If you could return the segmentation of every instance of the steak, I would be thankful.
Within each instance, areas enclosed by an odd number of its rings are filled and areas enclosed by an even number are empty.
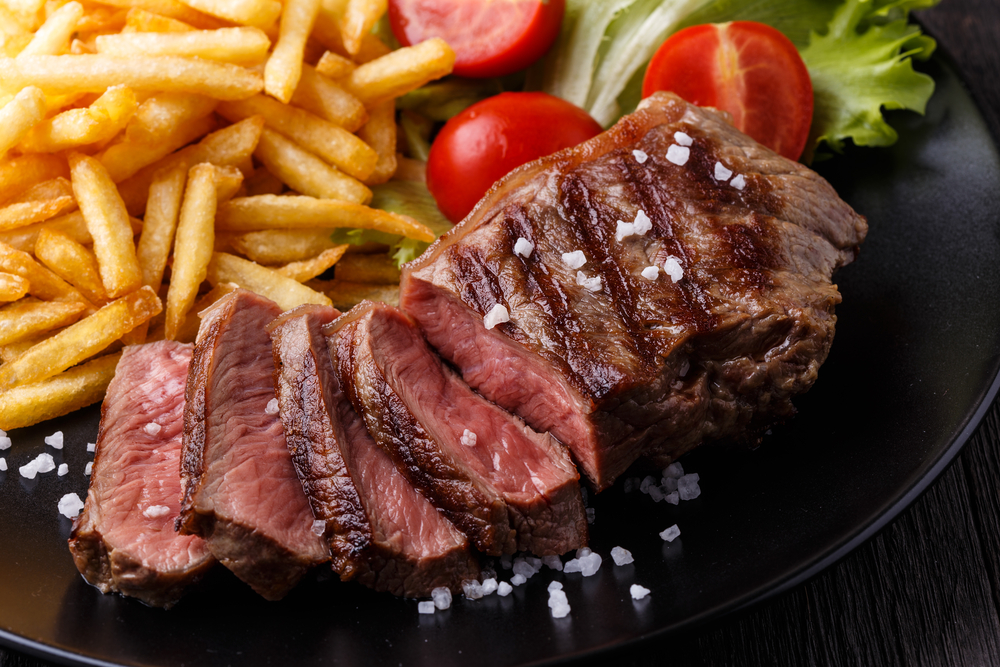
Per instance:
[[[343,580],[353,579],[375,590],[411,597],[428,596],[435,587],[446,586],[457,593],[464,579],[477,579],[479,568],[464,535],[446,520],[396,469],[389,457],[377,446],[341,388],[322,328],[340,314],[334,308],[307,305],[286,313],[269,325],[273,344],[279,405],[288,447],[314,516],[321,521],[330,546],[333,568]]]
[[[269,601],[282,598],[312,566],[329,559],[329,549],[321,536],[313,532],[313,516],[291,461],[277,409],[273,377],[274,365],[267,324],[281,313],[280,308],[270,300],[240,288],[224,297],[203,314],[187,382],[182,467],[183,503],[177,526],[182,533],[202,536],[217,559]]]
[[[811,387],[832,343],[840,294],[830,279],[834,270],[852,261],[867,232],[867,222],[842,201],[824,179],[800,164],[784,159],[736,130],[725,113],[693,106],[666,92],[645,99],[638,110],[595,139],[519,168],[496,185],[467,218],[403,270],[400,305],[420,325],[429,341],[483,395],[566,444],[595,488],[605,488],[642,454],[663,465],[706,440],[757,438],[768,426],[794,414],[791,398]],[[510,318],[488,329],[483,318],[499,304]]]
[[[363,302],[326,329],[336,337],[331,349],[336,356],[340,382],[357,412],[361,413],[373,438],[391,457],[399,470],[484,552],[493,556],[525,549],[539,555],[561,554],[587,544],[587,526],[577,471],[565,449],[548,435],[534,432],[519,419],[479,396],[442,362],[428,346],[413,322],[402,312],[388,305]]]
[[[179,473],[183,427],[184,392],[192,346],[162,340],[145,346],[126,346],[104,399],[96,452],[85,507],[74,523],[69,544],[76,566],[87,581],[105,593],[116,591],[154,606],[169,607],[216,562],[202,538],[176,534],[173,524],[180,510],[181,483]]]

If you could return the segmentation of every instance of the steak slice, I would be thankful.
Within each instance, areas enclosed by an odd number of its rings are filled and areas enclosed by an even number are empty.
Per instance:
[[[464,579],[477,579],[479,568],[464,535],[442,516],[396,469],[389,457],[377,446],[342,390],[321,328],[340,314],[334,308],[307,305],[286,313],[269,325],[274,347],[278,400],[289,450],[315,517],[324,523],[334,570],[345,580],[353,579],[376,590],[411,597],[429,596],[433,589],[444,585],[457,593]]]
[[[696,107],[667,92],[647,98],[638,110],[595,139],[517,169],[494,187],[467,218],[403,270],[400,303],[446,360],[455,365],[469,384],[490,399],[567,444],[596,489],[605,488],[641,454],[664,464],[707,440],[755,438],[772,423],[794,414],[791,397],[811,387],[832,343],[839,292],[830,280],[834,270],[852,261],[867,232],[866,221],[841,200],[826,181],[802,165],[784,159],[736,130],[723,112]],[[487,330],[483,319],[498,304],[508,311],[510,320]],[[646,218],[652,227],[645,233],[620,237],[629,224]],[[527,257],[513,250],[520,237],[534,245]],[[574,251],[583,251],[585,264],[571,267]],[[672,270],[684,272],[676,281],[663,270],[669,259]],[[659,267],[655,276],[643,270]]]
[[[183,533],[203,536],[217,559],[265,598],[276,601],[285,595],[312,566],[330,558],[325,540],[313,531],[313,515],[294,470],[275,403],[274,366],[267,324],[282,312],[278,305],[263,297],[239,288],[222,299],[203,314],[187,382],[181,476],[184,494],[178,528]]]
[[[370,433],[415,487],[420,490],[485,553],[495,555],[523,550],[540,555],[560,554],[587,544],[587,527],[577,471],[566,450],[548,435],[534,432],[520,420],[473,392],[456,374],[445,367],[429,347],[412,321],[402,312],[388,305],[363,302],[327,329],[328,334],[338,334],[331,348],[336,356],[341,383],[357,411],[363,415]]]
[[[173,524],[180,510],[181,483],[179,473],[183,427],[184,393],[192,347],[167,340],[146,345],[125,347],[104,399],[96,452],[85,507],[74,523],[69,544],[76,566],[87,581],[105,593],[116,591],[154,606],[171,607],[215,562],[206,544],[200,537],[178,535]]]

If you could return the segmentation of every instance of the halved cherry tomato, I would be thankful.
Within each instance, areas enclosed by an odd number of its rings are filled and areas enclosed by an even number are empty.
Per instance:
[[[427,185],[445,216],[456,223],[465,217],[493,184],[516,167],[559,150],[576,145],[602,132],[601,126],[583,110],[568,102],[544,93],[520,93],[508,92],[489,98],[469,107],[446,123],[431,146],[427,167]]]
[[[443,38],[456,53],[454,73],[460,76],[482,78],[502,76],[525,68],[543,55],[554,42],[558,34],[565,8],[565,0],[390,0],[388,10],[391,28],[397,39],[404,45],[411,45],[433,37]]]
[[[765,24],[746,21],[694,26],[678,32],[667,39],[652,58],[644,79],[642,96],[647,97],[657,90],[672,91],[694,104],[722,109],[732,114],[735,126],[759,142],[786,157],[795,160],[801,155],[807,141],[813,113],[813,91],[808,71],[793,43],[779,31]]]

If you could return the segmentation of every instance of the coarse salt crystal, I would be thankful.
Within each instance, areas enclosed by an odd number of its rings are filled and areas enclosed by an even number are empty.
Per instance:
[[[156,518],[164,516],[170,513],[170,509],[169,506],[163,505],[153,505],[146,508],[142,513],[146,518]]]
[[[682,279],[684,274],[683,268],[677,258],[671,255],[672,256],[668,256],[664,264],[664,270],[666,274],[670,276],[671,280],[675,283]]]
[[[576,573],[581,571],[582,567],[581,562],[579,558],[573,558],[568,561],[564,564],[563,573]]]
[[[67,474],[69,470],[69,464],[63,463],[58,466],[57,474],[60,476],[63,476]]]
[[[621,566],[635,562],[631,553],[631,552],[619,546],[615,546],[611,551],[611,555],[613,560],[617,566]]]
[[[663,477],[661,481],[661,489],[666,493],[677,491],[678,485],[678,479],[671,477]]]
[[[677,505],[679,504],[679,494],[677,491],[669,493],[665,496],[665,500],[668,504]]]
[[[630,591],[631,597],[635,600],[640,600],[646,597],[651,593],[650,589],[649,589],[637,584],[630,585]]]
[[[435,607],[440,610],[444,610],[450,608],[452,601],[452,592],[446,587],[436,587],[431,592],[431,596]]]
[[[664,541],[671,542],[675,539],[680,535],[680,528],[675,524],[670,527],[659,533],[659,535]]]
[[[273,415],[278,414],[279,410],[278,398],[273,398],[268,401],[265,407],[265,413],[269,415]]]
[[[603,560],[601,556],[595,552],[590,555],[580,559],[581,565],[581,574],[585,577],[593,576],[600,568]]]
[[[693,143],[693,139],[687,134],[681,131],[677,131],[674,135],[675,141],[682,146],[691,146]]]
[[[655,266],[647,266],[641,273],[643,277],[649,280],[654,280],[658,277],[659,271],[659,267]]]
[[[85,467],[84,471],[87,476],[91,475],[93,466],[93,462],[88,462]]]
[[[66,517],[71,519],[77,517],[84,506],[84,504],[76,493],[67,493],[58,502],[58,511]]]
[[[585,557],[590,555],[593,553],[591,549],[587,547],[582,547],[576,550],[576,557],[579,558]]]
[[[520,574],[516,574],[511,578],[510,583],[515,586],[519,586],[525,583],[527,578]]]
[[[563,571],[563,563],[558,555],[550,555],[542,558],[543,564],[549,568],[558,571]]]
[[[463,580],[461,584],[464,596],[468,599],[476,600],[477,599],[481,599],[484,595],[483,589],[481,583],[476,580]]]
[[[732,178],[731,185],[738,190],[742,191],[745,187],[746,183],[744,176],[742,174]]]
[[[716,162],[714,168],[714,175],[715,179],[722,182],[726,181],[732,176],[733,172],[720,162]]]
[[[635,228],[634,224],[620,220],[617,221],[616,236],[615,234],[616,241],[620,242],[625,238],[635,234]]]
[[[435,606],[434,602],[430,601],[419,601],[418,604],[418,614],[435,614]]]
[[[0,458],[0,471],[5,471],[9,468],[8,467],[6,459],[4,459]]]
[[[540,564],[536,567],[534,563],[523,557],[518,557],[514,559],[513,568],[514,575],[520,574],[527,579],[531,577],[540,570]]]
[[[599,276],[591,277],[587,277],[585,273],[581,271],[577,271],[577,283],[586,289],[591,292],[599,292],[602,288],[602,278]]]
[[[637,149],[633,150],[633,155],[638,163],[643,164],[647,161],[648,155],[644,151]]]
[[[58,431],[48,436],[44,438],[44,443],[56,449],[62,449],[64,441],[64,436],[62,431]]]
[[[497,324],[509,322],[510,320],[509,314],[507,308],[501,304],[495,304],[484,318],[484,322],[486,329],[490,330],[496,326]]]
[[[88,443],[87,446],[87,451],[92,453],[95,452],[96,448],[96,443]]]
[[[468,429],[465,429],[462,435],[460,440],[462,445],[470,447],[475,446],[477,442],[477,435],[473,432]]]
[[[482,585],[482,591],[484,596],[492,594],[497,591],[498,587],[498,581],[494,578],[490,577],[483,580]]]
[[[650,476],[645,476],[647,477],[643,478],[639,486],[639,490],[644,494],[648,494],[650,488],[656,485],[656,481],[654,477]]]
[[[27,464],[19,468],[20,475],[28,479],[33,479],[39,473],[45,473],[57,469],[54,460],[50,454],[42,453]]]
[[[673,462],[662,470],[662,477],[679,478],[685,475],[682,464],[678,462]]]
[[[664,498],[664,494],[660,487],[654,485],[649,488],[648,493],[654,502],[661,502]]]
[[[535,246],[529,241],[523,237],[519,237],[514,246],[514,250],[515,254],[522,256],[526,258],[530,256]]]
[[[558,581],[553,581],[548,585],[547,589],[550,593],[554,590],[563,590],[563,584]]]
[[[640,209],[637,213],[633,222],[635,234],[643,236],[652,229],[652,223],[649,217]]]
[[[156,436],[162,430],[162,426],[159,424],[154,422],[150,422],[143,427],[144,432],[151,436]]]
[[[550,591],[548,605],[554,618],[562,618],[568,615],[571,609],[564,591],[556,589]]]
[[[692,500],[700,496],[701,492],[698,482],[698,477],[696,473],[692,475],[686,475],[678,480],[678,492],[680,500]]]
[[[0,430],[0,451],[8,449],[12,446],[11,440],[4,431]]]
[[[587,260],[584,252],[580,250],[577,250],[572,252],[564,253],[561,256],[562,260],[569,268],[574,269],[580,268],[586,264]]]
[[[674,144],[669,147],[666,157],[669,162],[679,166],[684,166],[690,158],[690,149],[688,148]]]
[[[312,521],[311,530],[315,535],[319,536],[323,536],[325,532],[326,526],[326,522],[319,519]]]
[[[497,592],[499,596],[504,597],[508,595],[512,592],[513,588],[508,582],[499,582]]]

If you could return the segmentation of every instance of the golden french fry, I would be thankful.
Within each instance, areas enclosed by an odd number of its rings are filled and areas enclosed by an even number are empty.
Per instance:
[[[279,273],[298,282],[305,282],[318,276],[336,264],[344,255],[348,247],[346,244],[323,251],[320,255],[310,259],[288,263],[277,269]]]
[[[78,289],[93,303],[105,303],[106,293],[102,282],[96,257],[82,245],[60,232],[43,228],[39,233],[35,244],[34,253],[37,259],[54,273]]]
[[[272,269],[266,268],[248,260],[225,253],[214,253],[208,269],[208,280],[213,285],[229,282],[271,299],[284,311],[308,303],[323,305],[330,305],[329,298],[287,277]]]
[[[188,170],[184,163],[177,163],[156,173],[150,187],[143,229],[137,245],[137,256],[142,272],[142,283],[158,292],[173,243]]]
[[[285,0],[284,7],[281,17],[279,37],[274,49],[265,67],[264,76],[266,93],[285,103],[290,102],[300,79],[306,41],[311,31],[321,4],[321,0]]]
[[[171,135],[175,134],[182,123],[207,116],[213,112],[218,102],[206,96],[186,93],[162,93],[151,96],[140,105],[125,129],[127,142],[134,144],[160,144],[169,141]]]
[[[136,32],[188,32],[196,30],[196,28],[182,21],[136,7],[129,10],[126,17],[126,26]]]
[[[315,279],[307,283],[309,287],[326,295],[332,302],[335,307],[345,312],[364,300],[383,302],[395,306],[399,305],[399,285],[378,285],[358,283],[351,283],[336,279],[328,281]]]
[[[353,56],[354,61],[359,64],[365,64],[390,53],[393,50],[373,33],[369,33],[362,36],[361,46],[357,54]]]
[[[322,45],[326,49],[343,56],[349,55],[344,46],[340,30],[339,20],[343,13],[343,9],[339,7],[335,8],[329,7],[329,0],[324,0],[317,15],[310,38]]]
[[[220,99],[243,99],[261,91],[264,85],[260,73],[236,65],[199,59],[169,56],[151,57],[141,56],[121,57],[101,55],[61,55],[57,56],[30,56],[16,59],[0,58],[0,81],[12,88],[36,86],[46,93],[102,92],[113,85],[123,84],[137,91],[178,92],[196,93]]]
[[[358,65],[352,60],[332,51],[326,51],[317,63],[315,68],[317,72],[334,80],[348,76]]]
[[[100,401],[114,376],[120,353],[116,353],[98,358],[37,383],[19,386],[0,393],[0,429],[7,430],[29,426],[43,421],[65,415],[76,410]]]
[[[287,105],[264,95],[257,95],[244,100],[221,103],[217,109],[220,114],[232,121],[244,119],[254,115],[263,116],[268,126],[316,154],[345,173],[360,180],[369,177],[379,159],[377,153],[355,135],[302,109]]]
[[[279,16],[282,8],[281,3],[274,0],[184,0],[185,4],[207,14],[240,24],[264,28],[271,26]]]
[[[76,207],[69,181],[60,177],[39,184],[4,207],[0,209],[0,230],[11,230],[31,224],[47,220]]]
[[[244,234],[232,239],[231,244],[236,251],[257,263],[267,265],[276,265],[305,260],[316,256],[327,250],[338,247],[331,239],[331,229],[278,230],[272,229]]]
[[[67,325],[77,320],[87,308],[87,304],[81,303],[40,301],[29,297],[0,308],[0,345],[7,345],[18,341],[26,337]]]
[[[81,212],[79,210],[38,223],[33,224],[7,231],[0,231],[0,242],[18,250],[31,253],[41,229],[46,228],[62,232],[81,245],[88,245],[94,243]],[[130,216],[129,220],[135,235],[141,231],[144,222]]]
[[[334,199],[365,204],[371,200],[372,192],[359,181],[339,171],[289,139],[265,127],[254,155],[267,169],[295,191],[312,197]]]
[[[38,183],[17,197],[12,199],[10,203],[21,203],[35,201],[49,201],[73,196],[72,188],[69,180],[64,177],[61,176]]]
[[[347,202],[302,196],[263,195],[255,197],[236,198],[220,206],[216,218],[217,229],[246,232],[266,229],[353,228],[372,229],[432,243],[435,237],[432,231],[424,225],[410,217]]]
[[[265,33],[257,28],[249,27],[237,27],[187,32],[170,32],[166,33],[146,32],[121,33],[97,36],[95,43],[99,54],[129,58],[136,55],[197,57],[215,61],[247,66],[262,63],[267,57],[270,41]]]
[[[208,135],[198,144],[187,147],[160,161],[144,168],[128,179],[120,183],[119,190],[130,213],[141,216],[146,204],[146,199],[153,176],[157,170],[182,162],[186,169],[200,162],[207,162],[220,166],[238,166],[249,160],[259,140],[264,124],[264,119],[260,117],[252,117]]]
[[[131,224],[124,204],[107,170],[97,159],[72,152],[68,157],[75,196],[94,242],[94,250],[99,264],[102,281],[109,298],[114,299],[138,288],[142,278],[136,255]]]
[[[345,91],[328,77],[318,73],[316,69],[307,64],[303,63],[299,84],[292,97],[292,104],[302,108],[351,132],[357,131],[368,120],[368,112],[359,100]]]
[[[226,295],[240,287],[232,283],[221,283],[214,287],[198,300],[188,313],[174,340],[184,343],[195,343],[200,323],[200,313]],[[161,340],[165,338],[165,331],[162,324],[150,329],[148,337],[149,341]]]
[[[0,272],[0,302],[6,302],[15,301],[22,298],[28,293],[30,286],[29,281],[21,276],[10,273]]]
[[[67,50],[78,23],[85,13],[82,5],[74,0],[65,4],[50,15],[18,56],[39,55],[58,55]]]
[[[177,0],[99,0],[102,4],[117,7],[127,11],[136,8],[141,9],[186,23],[198,29],[213,29],[221,27],[225,27],[225,23],[212,16],[196,10]]]
[[[362,283],[384,285],[398,285],[400,280],[400,271],[393,259],[386,254],[352,254],[345,257],[337,264],[335,274],[337,279],[349,283]]]
[[[284,189],[284,183],[272,173],[265,168],[258,168],[251,176],[246,179],[245,184],[247,192],[247,196],[251,196],[265,194],[281,194]]]
[[[211,115],[182,121],[166,141],[159,143],[135,142],[126,137],[121,141],[111,145],[98,155],[98,159],[105,167],[114,182],[120,182],[135,174],[141,169],[160,160],[175,150],[214,130],[217,124]]]
[[[188,312],[195,301],[199,287],[205,279],[209,262],[212,258],[214,242],[214,220],[217,203],[215,177],[216,168],[212,164],[202,163],[190,168],[176,233],[174,259],[166,306],[165,335],[167,339],[174,339]]]
[[[115,341],[162,310],[162,303],[151,288],[145,286],[104,306],[93,314],[78,321],[51,337],[39,342],[15,360],[0,366],[0,392],[16,386],[38,382],[59,373],[105,349]]]
[[[43,155],[22,155],[0,163],[0,204],[11,201],[40,182],[60,177],[69,177],[69,172],[66,160],[63,156]]]
[[[388,0],[348,0],[343,15],[340,21],[341,35],[345,49],[349,54],[354,55],[360,51],[363,36],[368,34],[379,19],[387,10]]]
[[[26,86],[14,98],[0,109],[0,161],[6,156],[8,150],[15,146],[36,123],[43,119],[47,109],[47,104],[44,92],[39,88],[31,85]],[[6,78],[0,73],[0,82],[7,84]],[[5,59],[9,62],[15,62],[10,59]]]
[[[21,152],[55,152],[88,144],[100,143],[111,139],[123,128],[138,108],[135,93],[125,86],[112,86],[89,107],[69,110],[36,124],[18,145]]]
[[[396,152],[397,134],[395,115],[395,100],[389,100],[374,106],[371,110],[369,121],[359,130],[358,136],[376,151],[379,158],[373,173],[364,181],[368,185],[374,185],[384,183],[393,177],[397,169],[397,156]]]
[[[451,73],[455,60],[454,51],[441,38],[433,38],[415,45],[399,49],[360,66],[339,82],[346,90],[354,95],[370,109],[376,104],[398,97],[427,83]]]
[[[85,8],[85,14],[77,23],[75,34],[84,35],[90,35],[117,31],[123,28],[125,24],[125,19],[128,10],[120,7],[95,6],[90,5]]]
[[[28,253],[0,242],[0,271],[14,274],[26,279],[30,283],[29,294],[44,300],[79,302],[86,302],[85,298],[79,291],[50,271],[36,262]]]

